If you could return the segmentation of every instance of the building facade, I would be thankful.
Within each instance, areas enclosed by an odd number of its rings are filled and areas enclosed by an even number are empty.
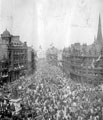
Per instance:
[[[37,56],[36,52],[32,47],[28,47],[28,53],[27,51],[28,56],[27,54],[28,64],[28,75],[33,74],[35,72],[36,68],[36,60]]]
[[[27,50],[28,48],[26,42],[22,43],[20,40],[20,37],[19,36],[15,36],[11,35],[9,31],[7,30],[5,30],[1,35],[0,43],[0,47],[2,50],[0,53],[0,58],[1,56],[0,63],[0,68],[2,68],[0,72],[0,81],[2,82],[13,81],[17,79],[21,76],[26,74],[27,68]]]
[[[63,56],[62,54],[63,61],[63,65],[62,63],[63,68],[68,75],[69,75],[71,79],[76,81],[77,82],[85,82],[91,84],[97,85],[99,84],[103,84],[103,42],[102,33],[101,18],[99,14],[98,30],[97,33],[97,37],[95,39],[94,43],[90,45],[86,45],[86,44],[81,45],[78,43],[76,43],[72,45],[68,48],[63,50]]]
[[[58,64],[58,49],[53,46],[54,47],[52,47],[48,49],[47,48],[46,55],[46,59],[49,64],[57,66]]]

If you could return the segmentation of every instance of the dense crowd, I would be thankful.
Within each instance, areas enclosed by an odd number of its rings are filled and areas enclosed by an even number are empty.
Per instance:
[[[35,84],[35,90],[34,88],[32,89],[29,88],[26,93],[26,97],[24,99],[25,104],[30,104],[28,105],[36,109],[38,117],[39,116],[43,116],[45,120],[82,120],[102,120],[102,113],[103,101],[102,97],[98,96],[100,91],[93,89],[93,91],[92,91],[88,88],[78,85],[76,86],[72,85],[67,88],[65,88],[58,90],[54,89],[55,86],[50,85],[50,87],[48,84],[46,85],[42,83],[37,86]]]
[[[14,101],[12,101],[7,98],[0,98],[0,120],[26,120],[33,119],[34,118],[35,120],[36,115],[37,117],[36,111],[31,109],[30,107],[26,105],[26,106],[23,104],[22,103],[20,100],[18,104],[17,102],[19,101],[12,102]]]
[[[102,87],[100,86],[95,87],[84,84],[79,83],[75,83],[71,80],[66,78],[62,72],[57,67],[46,64],[36,70],[35,76],[34,76],[30,79],[28,83],[23,80],[22,81],[22,85],[19,81],[18,85],[18,87],[16,83],[15,87],[21,88],[19,90],[19,97],[21,98],[20,107],[19,113],[15,116],[11,118],[15,120],[18,119],[27,120],[25,119],[38,120],[102,120],[103,118],[103,98]],[[11,112],[12,116],[15,115],[14,109],[12,109]],[[2,103],[3,104],[6,102]]]

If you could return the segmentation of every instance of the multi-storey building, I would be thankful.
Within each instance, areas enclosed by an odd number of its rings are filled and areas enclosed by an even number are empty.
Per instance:
[[[54,65],[56,65],[57,67],[58,63],[58,49],[54,48],[56,47],[52,47],[48,49],[46,53],[46,58],[48,63]]]
[[[69,49],[65,50],[64,48],[63,53],[63,69],[64,69],[66,73],[68,73],[71,79],[75,80],[77,83],[77,81],[82,82],[86,82],[92,84],[97,85],[102,83],[103,85],[103,44],[102,31],[101,18],[99,14],[98,30],[97,33],[97,38],[95,38],[95,40],[93,44],[88,46],[89,45],[83,44],[85,45],[73,44]]]
[[[19,36],[15,36],[11,35],[9,31],[7,30],[6,30],[1,34],[0,45],[0,50],[1,48],[0,55],[0,81],[4,82],[5,79],[5,81],[9,80],[7,81],[12,81],[17,79],[22,75],[26,74],[27,66],[27,50],[28,48],[26,42],[22,43],[20,40],[20,37]]]
[[[28,62],[28,74],[33,74],[35,72],[36,68],[36,60],[37,56],[36,52],[32,47],[28,47],[28,56],[27,54]]]

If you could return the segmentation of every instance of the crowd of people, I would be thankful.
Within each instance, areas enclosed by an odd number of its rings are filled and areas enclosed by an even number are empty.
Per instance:
[[[34,88],[32,89],[29,88],[26,93],[24,100],[24,104],[27,104],[33,108],[35,108],[37,112],[37,115],[40,116],[45,117],[41,119],[48,120],[102,120],[102,114],[103,101],[102,97],[98,96],[100,91],[99,91],[95,89],[92,91],[88,88],[78,85],[76,86],[72,85],[67,88],[64,88],[59,90],[55,88],[54,87],[56,86],[41,83],[37,87],[35,84],[35,90]]]
[[[0,98],[0,120],[26,120],[35,119],[36,115],[37,117],[36,111],[31,109],[30,107],[26,105],[26,107],[23,103],[22,105],[22,101],[19,101],[19,103],[16,103],[17,101],[13,103],[13,102],[10,101],[12,100],[8,100],[10,99],[3,97],[5,98],[1,97],[3,98]]]
[[[20,107],[19,113],[16,115],[15,114],[13,104],[11,104],[13,109],[11,109],[10,105],[7,104],[10,102],[6,102],[8,110],[11,110],[12,119],[15,120],[25,120],[29,119],[34,120],[102,120],[103,118],[103,98],[102,87],[100,86],[95,87],[84,84],[79,83],[75,83],[71,80],[65,77],[63,73],[59,69],[59,68],[48,65],[44,65],[44,68],[43,66],[37,69],[35,76],[34,76],[30,79],[28,83],[23,80],[22,81],[22,85],[19,81],[18,85],[20,89],[19,90],[19,97],[21,98]],[[18,88],[16,83],[15,87]],[[5,113],[4,112],[0,112],[1,117],[1,113]],[[3,101],[2,105],[5,103]]]

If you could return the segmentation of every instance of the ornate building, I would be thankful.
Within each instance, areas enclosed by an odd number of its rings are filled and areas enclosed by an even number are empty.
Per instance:
[[[28,48],[26,42],[23,43],[20,41],[20,37],[19,36],[15,36],[11,35],[9,31],[7,30],[5,30],[1,35],[0,43],[0,47],[2,50],[2,52],[0,52],[0,58],[1,56],[0,63],[0,68],[2,68],[0,72],[0,81],[4,82],[5,79],[5,83],[7,81],[12,81],[17,79],[21,76],[25,74],[27,69],[27,50]]]
[[[88,45],[84,44],[85,45],[81,45],[78,43],[76,43],[72,45],[66,50],[65,48],[63,51],[63,55],[62,59],[63,58],[62,62],[63,70],[68,74],[71,79],[76,81],[77,82],[85,82],[91,84],[97,85],[99,84],[103,84],[103,44],[102,31],[101,18],[99,14],[99,20],[98,24],[97,37],[92,45]]]

